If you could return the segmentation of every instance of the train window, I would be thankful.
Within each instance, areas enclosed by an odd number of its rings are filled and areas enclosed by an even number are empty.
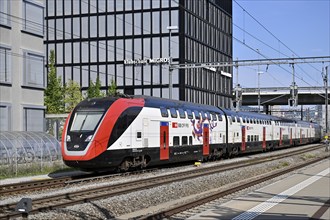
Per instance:
[[[177,113],[176,109],[172,108],[170,108],[171,117],[173,118],[177,118]]]
[[[258,137],[259,136],[255,135],[254,140],[257,141],[258,141]]]
[[[189,145],[192,145],[193,144],[193,140],[192,136],[189,136]]]
[[[231,126],[232,124],[232,118],[229,116],[228,115],[228,120],[230,124]]]
[[[251,141],[250,136],[249,134],[247,137],[247,141],[250,142]]]
[[[141,139],[142,137],[142,132],[138,132],[135,134],[137,134],[136,138],[137,136],[137,139]]]
[[[239,123],[241,122],[241,118],[239,116],[237,119],[238,124]]]
[[[217,121],[217,117],[215,113],[211,113],[212,119],[212,121]]]
[[[198,111],[196,110],[194,110],[195,119],[200,119],[200,116]]]
[[[161,107],[160,109],[161,113],[161,116],[164,117],[168,117],[168,112],[166,108]]]
[[[185,111],[184,110],[179,108],[179,110],[178,108],[180,118],[186,118]]]
[[[232,117],[232,122],[236,122],[236,117]]]
[[[237,131],[237,137],[239,137],[239,133]]]
[[[174,136],[173,139],[173,146],[177,146],[180,145],[180,140],[179,136]]]
[[[211,118],[210,113],[208,112],[205,113],[207,119],[210,120]]]
[[[189,109],[186,110],[188,117],[188,119],[193,119],[193,115],[191,110]]]
[[[221,132],[219,137],[221,138],[222,137],[222,133]]]
[[[222,115],[220,114],[218,114],[218,120],[220,121],[224,120],[222,118]]]
[[[244,117],[243,119],[243,123],[246,123],[246,119]]]
[[[188,144],[188,140],[187,136],[182,136],[182,145],[187,145]]]

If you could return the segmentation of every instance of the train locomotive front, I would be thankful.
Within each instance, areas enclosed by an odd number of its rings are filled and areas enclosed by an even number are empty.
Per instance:
[[[123,157],[123,152],[117,151],[109,151],[108,149],[127,128],[130,125],[126,123],[120,123],[124,120],[119,120],[124,118],[125,122],[132,122],[144,106],[144,99],[132,99],[113,97],[107,97],[105,98],[87,99],[78,104],[70,114],[65,123],[62,138],[62,155],[64,163],[68,166],[85,170],[106,170],[119,167]],[[126,120],[128,116],[130,120]]]

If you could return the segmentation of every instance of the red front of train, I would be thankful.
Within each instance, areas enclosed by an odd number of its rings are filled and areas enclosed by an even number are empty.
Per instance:
[[[113,166],[116,167],[121,162],[117,155],[111,155],[109,149],[110,139],[115,123],[123,112],[130,107],[144,107],[144,99],[131,99],[111,97],[107,97],[105,98],[87,99],[78,104],[68,117],[64,126],[62,137],[62,145],[61,147],[63,160],[65,164],[69,166],[87,170],[92,170],[96,168],[108,168]]]

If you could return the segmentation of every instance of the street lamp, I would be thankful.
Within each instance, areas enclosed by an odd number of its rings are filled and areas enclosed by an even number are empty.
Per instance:
[[[171,47],[171,40],[172,30],[178,30],[178,26],[169,26],[168,25],[167,30],[169,30],[169,46],[168,44],[169,50],[168,52],[169,56],[169,99],[172,99],[172,90],[173,86],[172,79],[172,72],[173,70],[171,64],[172,66],[172,62]]]

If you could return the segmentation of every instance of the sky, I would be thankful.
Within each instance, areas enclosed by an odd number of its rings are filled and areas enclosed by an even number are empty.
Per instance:
[[[233,36],[237,40],[233,39],[233,59],[243,60],[273,58],[300,57],[307,57],[330,56],[330,0],[233,0]],[[258,82],[257,71],[261,72],[260,77],[260,87],[289,87],[292,82],[292,68],[288,65],[269,65],[268,70],[266,66],[257,66],[239,67],[238,72],[238,82],[243,87],[258,87]],[[330,64],[330,63],[318,64],[295,64],[296,80],[297,87],[324,86],[321,73],[322,67]],[[234,87],[236,84],[236,70],[234,67],[233,73]],[[330,76],[330,67],[329,65],[328,71]],[[259,50],[260,54],[253,50]],[[262,24],[268,31],[261,26]]]

